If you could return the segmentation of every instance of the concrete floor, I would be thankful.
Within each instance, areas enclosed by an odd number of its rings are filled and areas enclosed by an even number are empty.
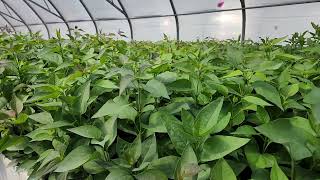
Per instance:
[[[28,177],[26,172],[16,172],[15,167],[11,166],[10,165],[10,160],[9,160],[5,158],[0,154],[0,180],[27,180],[27,176]]]

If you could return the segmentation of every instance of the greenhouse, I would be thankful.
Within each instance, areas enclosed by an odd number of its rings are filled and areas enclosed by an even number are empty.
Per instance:
[[[320,180],[320,0],[122,0],[0,0],[0,180],[204,180]]]

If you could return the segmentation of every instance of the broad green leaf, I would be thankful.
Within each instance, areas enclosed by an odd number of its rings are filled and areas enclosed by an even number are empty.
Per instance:
[[[229,122],[231,117],[231,113],[229,111],[228,114],[224,116],[220,116],[223,115],[222,113],[220,114],[218,123],[216,124],[212,130],[211,134],[219,133],[220,132],[226,128]]]
[[[262,154],[259,152],[257,144],[255,144],[256,142],[255,143],[251,143],[245,146],[245,155],[251,169],[260,169],[269,168],[273,166],[273,165],[276,161],[275,157],[270,154],[264,153]]]
[[[156,159],[158,159],[157,144],[156,140],[156,136],[154,135],[153,135],[149,137],[144,141],[142,142],[141,157],[140,156],[141,162],[140,164],[151,162]]]
[[[173,179],[174,175],[174,172],[178,162],[179,162],[179,158],[175,156],[167,156],[153,161],[149,164],[148,169],[154,169],[159,170],[166,174],[167,177]]]
[[[87,82],[81,85],[79,89],[77,95],[78,93],[77,101],[76,99],[74,110],[75,108],[75,112],[79,113],[80,115],[84,114],[87,110],[89,97],[90,97],[90,89],[91,81],[87,81]]]
[[[313,104],[311,107],[311,111],[314,118],[316,124],[320,124],[320,103],[318,104]]]
[[[302,100],[306,103],[313,104],[319,104],[320,102],[320,88],[316,87],[314,87],[308,94],[304,96],[304,100]]]
[[[122,95],[122,94],[124,91],[129,85],[133,79],[133,76],[131,75],[124,75],[126,76],[121,76],[121,79],[119,89],[119,96]]]
[[[262,124],[266,123],[270,121],[270,117],[268,113],[265,109],[266,108],[264,108],[260,106],[258,106],[257,109],[256,115],[258,119],[259,119],[261,123],[259,123],[259,125]]]
[[[45,125],[40,127],[40,129],[52,129],[68,126],[72,126],[72,124],[68,122],[64,121],[55,121],[55,122],[48,124]]]
[[[101,141],[95,140],[97,139],[92,139],[91,143],[94,144],[98,144],[103,147],[105,146],[108,147],[113,143],[117,135],[117,118],[115,117],[111,117],[111,118],[105,121],[102,128],[101,128],[104,134],[104,139]]]
[[[7,99],[4,97],[0,97],[0,109],[1,109],[7,105]]]
[[[183,153],[182,154],[181,158],[177,166],[175,174],[175,179],[180,180],[190,180],[194,179],[200,170],[200,166],[199,168],[198,163],[197,157],[191,146],[187,146]]]
[[[190,133],[189,135],[186,131],[185,133],[182,122],[177,119],[172,115],[169,114],[165,112],[163,112],[162,111],[161,121],[165,122],[165,126],[166,128],[171,141],[179,154],[183,154],[182,153],[186,147],[192,137]]]
[[[291,85],[285,88],[284,92],[286,97],[290,97],[295,95],[295,94],[299,92],[299,84],[295,84]]]
[[[271,169],[270,178],[270,180],[288,180],[287,176],[284,173],[278,165],[277,163],[274,163]]]
[[[113,117],[114,116],[118,117],[120,119],[127,119],[134,120],[137,114],[137,111],[129,104],[128,104],[127,100],[123,99],[125,98],[121,96],[120,97],[113,99],[115,100],[110,100],[105,103],[92,117],[93,118],[97,118],[107,116]]]
[[[19,97],[14,94],[10,103],[11,108],[18,114],[23,110],[23,101],[19,98],[21,97]]]
[[[257,97],[251,96],[246,96],[242,99],[250,103],[261,106],[272,106],[272,105],[265,101]]]
[[[174,72],[171,72],[167,71],[165,72],[164,72],[156,76],[156,79],[163,83],[171,83],[177,80],[178,76],[178,74]]]
[[[258,94],[264,97],[268,100],[275,104],[276,105],[281,109],[283,110],[283,109],[279,93],[276,88],[269,84],[265,82],[259,81],[258,81],[254,83],[253,86],[257,94]]]
[[[135,176],[137,180],[166,180],[168,179],[166,175],[162,172],[158,170],[150,169],[151,170],[147,170]]]
[[[115,83],[109,80],[103,79],[101,79],[97,81],[94,85],[95,86],[97,86],[108,89],[118,89],[118,86],[115,85]]]
[[[202,152],[200,156],[201,162],[204,162],[216,160],[222,158],[227,155],[231,153],[233,151],[238,149],[243,146],[250,141],[250,139],[233,137],[231,136],[225,136],[217,135],[207,139],[203,146],[203,148]]]
[[[79,167],[88,161],[89,161],[92,155],[93,151],[89,146],[83,145],[85,146],[80,146],[72,150],[57,166],[57,170],[56,168],[55,172],[66,172],[75,169]]]
[[[299,160],[308,157],[312,156],[312,152],[310,150],[306,145],[315,140],[315,133],[311,127],[308,120],[300,117],[295,117],[291,118],[281,119],[271,121],[268,123],[255,127],[256,130],[265,136],[269,138],[273,142],[282,144],[289,148],[291,155],[295,160]]]
[[[209,88],[213,90],[215,90],[225,96],[227,96],[229,91],[227,87],[223,85],[215,83],[211,81],[210,81],[206,83],[208,87]]]
[[[152,96],[159,98],[159,97],[163,97],[167,99],[171,99],[170,98],[167,91],[166,86],[164,84],[157,80],[153,79],[153,80],[148,81],[144,88],[144,89],[150,93],[151,93]]]
[[[237,70],[233,71],[226,75],[221,78],[229,78],[237,76],[243,75],[243,72],[240,70]]]
[[[252,126],[248,125],[245,125],[238,127],[235,132],[230,133],[236,135],[242,135],[247,137],[251,137],[252,135],[256,135],[258,134]]]
[[[188,133],[191,134],[193,134],[194,130],[194,125],[195,121],[193,115],[189,112],[185,110],[182,110],[181,113],[181,118],[184,130]]]
[[[51,141],[53,138],[53,134],[54,132],[50,130],[46,129],[41,129],[39,128],[25,135],[28,137],[32,139],[32,141],[42,141],[47,140]]]
[[[232,169],[226,161],[222,158],[215,164],[216,165],[212,168],[210,178],[212,180],[237,180],[236,176],[233,171]]]
[[[69,129],[67,130],[69,131],[76,134],[81,136],[84,137],[89,138],[100,139],[102,135],[102,133],[100,129],[94,126],[90,125],[84,125],[82,126],[81,126]]]
[[[9,148],[18,144],[24,143],[25,141],[24,137],[17,136],[13,136],[9,137],[10,136],[6,136],[0,139],[0,153]]]
[[[129,143],[125,141],[118,137],[116,149],[117,149],[117,153],[119,157],[127,161],[129,165],[134,165],[137,161],[141,155],[142,149],[142,147],[141,138],[139,134],[132,143]]]
[[[189,80],[185,79],[180,79],[178,80],[177,80],[173,82],[166,84],[167,88],[170,90],[180,92],[186,92],[191,91],[192,87],[191,82]]]
[[[133,176],[126,170],[119,168],[112,168],[110,171],[109,175],[107,176],[105,180],[121,180],[119,179],[124,180],[134,180]]]
[[[53,123],[53,119],[50,113],[46,112],[42,112],[40,113],[29,115],[29,118],[33,120],[42,124],[48,124]]]
[[[26,122],[28,118],[28,115],[24,113],[20,113],[13,123],[19,125],[17,124],[22,124]]]
[[[197,115],[195,121],[195,135],[200,136],[204,136],[209,134],[215,126],[217,124],[219,115],[222,107],[224,98],[222,97],[220,97],[206,106],[202,108],[198,114]]]

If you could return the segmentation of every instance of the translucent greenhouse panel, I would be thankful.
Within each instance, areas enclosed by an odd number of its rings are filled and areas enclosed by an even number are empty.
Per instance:
[[[114,7],[106,0],[95,0],[93,4],[93,1],[91,0],[87,0],[83,1],[85,2],[91,13],[95,19],[110,18],[125,18],[125,16],[118,10]],[[119,5],[118,7],[120,7]]]
[[[319,24],[320,22],[320,10],[320,3],[314,3],[310,4],[305,4],[288,6],[257,9],[247,10],[246,39],[259,40],[259,37],[282,37],[288,35],[290,35],[295,32],[302,32],[306,30],[312,30],[311,22]]]
[[[44,38],[48,38],[48,34],[46,28],[42,25],[32,25],[34,26],[30,26],[30,30],[31,28],[32,32],[36,33],[34,32],[40,32],[40,35]]]
[[[59,16],[59,15],[51,5],[50,3],[44,0],[31,0],[36,3],[32,3],[30,0],[30,3],[29,3],[42,18],[45,22],[60,22],[61,20],[60,18],[50,13],[51,12],[55,14]],[[44,8],[48,9],[46,10],[42,9]],[[50,12],[48,12],[49,10]],[[40,6],[42,7],[39,7]]]
[[[97,21],[98,26],[99,28],[99,32],[101,29],[102,33],[103,33],[107,34],[112,33],[116,35],[116,38],[126,40],[130,40],[130,30],[128,24],[129,23],[125,20],[113,20],[109,21]],[[122,34],[126,36],[127,37],[123,37],[119,35],[119,31],[123,32]]]
[[[84,20],[91,20],[87,13],[85,9],[82,5],[79,0],[51,0],[60,11],[61,13],[67,21]],[[91,3],[93,2],[95,1],[91,1]],[[92,25],[91,23],[90,26]]]
[[[63,23],[59,23],[55,24],[48,24],[49,32],[50,30],[51,37],[56,37],[56,31],[60,30],[61,34],[63,37],[67,37],[67,34],[69,34],[68,30],[65,24]]]
[[[25,26],[18,26],[20,27],[15,27],[15,28],[17,32],[17,33],[28,34],[29,34],[28,28]]]
[[[121,1],[127,12],[130,18],[131,17],[139,16],[152,15],[162,15],[173,14],[173,12],[169,0],[121,0]]]
[[[19,20],[20,20],[13,11],[5,6],[4,3],[3,4],[0,0],[0,11],[6,13],[8,15],[12,16],[12,18],[4,15],[13,26],[17,26],[22,25],[24,24],[18,21]]]
[[[96,32],[95,28],[92,24],[92,21],[88,21],[86,22],[81,22],[69,23],[69,25],[71,29],[75,29],[77,26],[77,28],[82,30],[85,31],[81,33],[88,34],[95,34]]]
[[[9,25],[5,19],[1,16],[0,17],[0,27],[3,27],[7,25],[9,26]]]
[[[179,17],[180,27],[180,34],[181,40],[185,40],[190,41],[199,39],[202,40],[208,38],[213,38],[222,40],[225,39],[237,39],[241,35],[242,21],[241,11],[232,11],[228,12],[222,12],[198,15],[182,16]]]
[[[132,20],[133,32],[135,41],[136,40],[149,40],[154,41],[161,40],[164,38],[164,34],[165,34],[171,39],[176,39],[176,26],[174,17],[165,17],[163,18],[142,19],[138,19]]]
[[[240,0],[226,0],[222,8],[217,7],[219,0],[173,0],[175,6],[177,11],[177,13],[184,13],[201,11],[212,10],[231,9],[235,8],[239,8],[241,7]]]
[[[269,5],[275,4],[288,3],[295,3],[302,2],[302,0],[258,0],[260,1],[254,0],[245,0],[246,5],[247,7],[254,6]]]
[[[22,19],[23,20],[28,24],[39,23],[41,23],[40,19],[37,16],[27,4],[22,0],[13,0],[7,1],[9,0],[5,1],[11,6]]]

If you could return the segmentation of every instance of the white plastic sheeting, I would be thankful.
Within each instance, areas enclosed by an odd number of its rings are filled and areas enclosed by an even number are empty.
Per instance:
[[[204,39],[208,37],[220,39],[237,38],[241,35],[243,27],[242,13],[240,0],[225,0],[225,5],[221,8],[217,7],[218,0],[0,0],[0,26],[8,26],[19,32],[27,33],[29,30],[33,32],[40,31],[45,38],[49,36],[54,36],[56,30],[60,29],[63,34],[69,33],[69,30],[77,26],[86,32],[92,34],[97,32],[108,33],[116,33],[120,30],[126,34],[128,40],[132,39],[139,40],[161,40],[165,34],[172,39],[176,39],[179,36],[181,40],[189,40]],[[247,20],[245,25],[246,33],[246,39],[251,39],[256,40],[261,36],[269,36],[276,37],[290,34],[294,32],[299,32],[311,29],[310,22],[320,23],[320,0],[244,0],[246,9],[246,13]],[[174,9],[178,16],[175,18],[174,13]],[[29,29],[24,26],[28,25]]]
[[[27,180],[27,173],[23,172],[17,172],[16,168],[12,165],[10,165],[10,160],[6,159],[3,155],[0,154],[0,180]]]

